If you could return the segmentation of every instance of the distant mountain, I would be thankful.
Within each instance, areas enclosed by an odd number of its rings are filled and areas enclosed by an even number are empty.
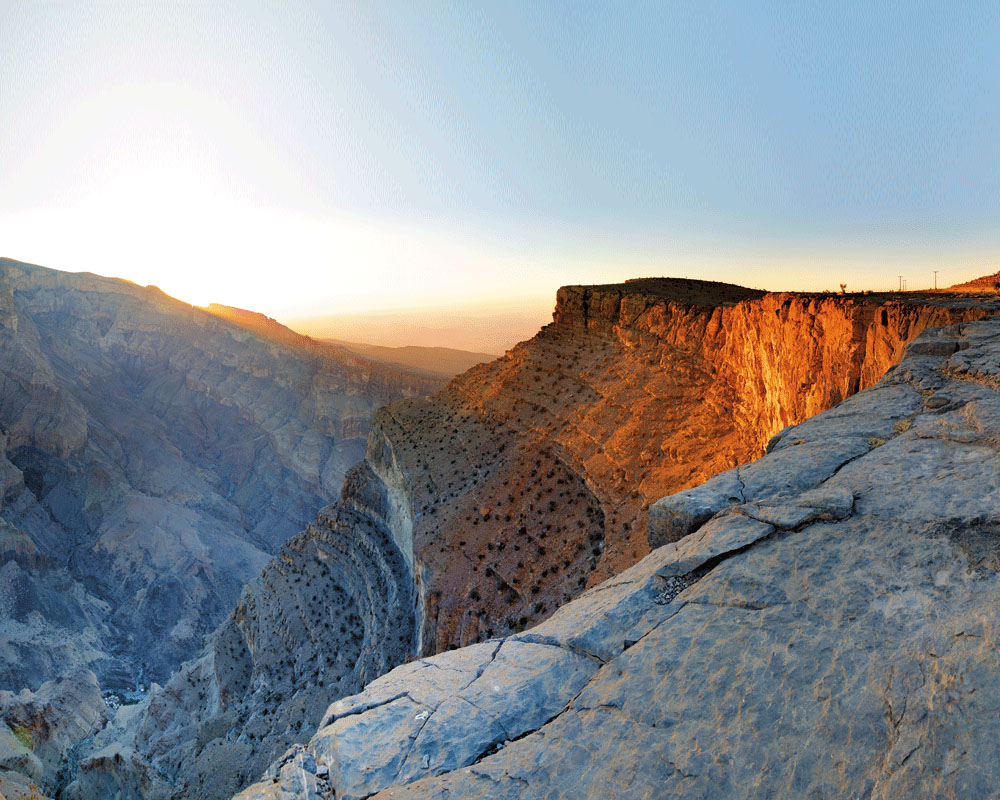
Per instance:
[[[290,536],[303,530],[319,509],[338,497],[347,469],[362,458],[373,410],[393,400],[427,394],[443,382],[392,368],[330,345],[316,343],[279,326],[235,324],[166,296],[160,290],[87,273],[71,274],[0,258],[0,690],[37,690],[42,681],[93,672],[102,691],[128,692],[138,685],[165,680],[234,606],[241,590]]]
[[[415,346],[389,347],[332,339],[322,340],[383,363],[390,364],[435,376],[449,379],[479,364],[495,360],[497,356],[493,354],[472,352],[452,348]]]
[[[446,307],[427,309],[403,309],[383,312],[346,314],[288,320],[288,325],[295,330],[319,340],[335,340],[345,342],[360,342],[387,347],[403,347],[410,346],[451,348],[470,352],[501,354],[518,343],[533,336],[551,317],[551,303],[547,299],[543,302],[526,300],[519,306],[491,307]]]
[[[272,318],[260,313],[230,306],[213,303],[203,309],[208,312],[254,332],[264,339],[321,353],[328,352],[343,360],[350,353],[365,359],[394,366],[404,371],[446,381],[477,364],[495,360],[496,354],[472,352],[452,348],[413,346],[392,347],[345,341],[333,338],[317,339],[296,332]]]
[[[202,310],[252,331],[261,337],[271,341],[294,347],[308,349],[317,349],[321,347],[320,343],[310,337],[297,333],[273,319],[261,313],[240,308],[216,303],[211,303]]]

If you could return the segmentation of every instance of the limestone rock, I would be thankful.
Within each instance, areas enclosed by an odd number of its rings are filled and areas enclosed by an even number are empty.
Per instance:
[[[16,771],[44,785],[53,784],[65,755],[78,742],[99,730],[106,721],[107,710],[95,675],[88,670],[79,669],[64,677],[43,683],[35,693],[25,689],[18,693],[0,690],[0,767]]]
[[[68,789],[73,798],[112,797],[123,798],[183,796],[206,798],[227,797],[256,778],[296,741],[303,741],[314,731],[330,701],[355,692],[405,659],[414,649],[412,576],[389,532],[389,519],[395,511],[386,488],[364,463],[349,474],[340,503],[323,509],[306,532],[288,542],[274,561],[246,587],[233,614],[214,632],[201,656],[185,664],[163,688],[152,691],[143,707],[115,733],[81,747],[78,775]],[[298,768],[289,766],[280,774],[299,775]]]
[[[5,772],[0,771],[0,798],[7,800],[49,800],[36,783],[18,773],[9,771]]]
[[[494,363],[476,367],[430,398],[399,401],[377,412],[366,446],[364,462],[346,476],[341,499],[286,548],[243,593],[235,614],[216,631],[206,649],[153,696],[130,733],[137,773],[156,771],[177,793],[213,799],[237,791],[314,731],[328,702],[353,694],[404,658],[503,638],[502,654],[528,644],[596,668],[613,661],[684,610],[683,595],[726,560],[816,524],[847,519],[856,506],[854,493],[824,485],[830,475],[896,434],[895,426],[926,409],[921,393],[944,380],[920,365],[941,357],[917,353],[875,390],[882,413],[846,402],[813,426],[786,427],[870,384],[903,353],[904,344],[927,326],[982,316],[990,304],[946,296],[914,298],[770,295],[698,282],[662,280],[607,287],[569,287],[561,291],[553,324]],[[452,705],[471,701],[458,692],[443,701],[429,728],[397,728],[422,712],[398,696],[378,707],[393,720],[358,713],[323,727],[345,726],[316,762],[343,791],[368,791],[395,775],[439,771],[501,745],[498,720],[478,715],[483,730],[460,748],[452,743]],[[413,746],[414,758],[394,751],[359,775],[349,729]],[[314,438],[283,447],[307,473],[319,464]],[[98,781],[105,764],[85,750],[77,785]],[[629,571],[655,544],[672,543],[693,530],[695,535]],[[141,780],[123,776],[115,779],[124,799]],[[653,516],[659,520],[646,526],[646,507],[668,494]],[[273,773],[278,785],[306,762]],[[546,707],[536,679],[525,693]],[[764,452],[769,443],[767,459],[736,467]],[[969,350],[946,344],[954,356]]]
[[[328,781],[328,796],[361,796],[385,784],[394,764],[378,767],[371,761],[421,748],[422,729],[413,727],[424,691],[442,708],[440,684],[482,662],[481,649],[533,644],[516,662],[524,681],[499,682],[493,713],[526,694],[556,709],[546,721],[536,718],[520,734],[476,755],[457,747],[429,748],[428,770],[404,769],[375,798],[681,797],[991,797],[1000,792],[1000,740],[995,736],[998,689],[995,654],[1000,646],[1000,320],[967,323],[919,340],[902,363],[876,386],[786,432],[770,454],[741,468],[747,497],[722,510],[686,537],[659,548],[629,570],[589,590],[532,631],[396,668],[361,695],[335,703],[306,749]],[[590,670],[580,691],[560,693],[564,664],[542,667],[553,650],[576,654]],[[483,736],[483,718],[473,713],[447,718],[449,743]],[[390,751],[360,746],[365,729],[398,746]],[[476,705],[490,685],[479,678],[463,690]],[[823,444],[831,445],[834,457],[818,459]],[[976,363],[975,378],[959,366]],[[956,348],[939,347],[949,336]],[[867,437],[862,453],[853,443]]]
[[[418,642],[422,655],[515,632],[537,623],[582,592],[635,563],[655,547],[683,536],[724,508],[780,487],[785,475],[798,477],[782,491],[796,493],[838,465],[867,452],[869,439],[892,435],[891,425],[869,430],[848,428],[808,447],[787,433],[772,444],[772,473],[737,467],[762,455],[773,435],[872,385],[901,358],[906,343],[928,328],[982,317],[1000,304],[967,295],[849,295],[766,294],[723,283],[652,278],[613,286],[565,287],[559,291],[553,323],[494,362],[473,368],[432,397],[398,402],[377,414],[367,458],[387,465],[412,516],[401,520],[397,541],[413,567],[418,586]],[[886,387],[884,403],[909,403],[903,415],[916,411],[916,403]],[[682,491],[668,506],[656,501]]]
[[[264,775],[262,781],[237,795],[238,800],[282,800],[300,797],[304,800],[322,800],[329,795],[325,771],[319,771],[312,755],[301,745],[296,745],[283,755],[281,759],[271,766]]]
[[[511,640],[500,643],[485,643],[402,667],[370,685],[361,696],[331,706],[320,732],[311,740],[310,751],[328,770],[328,780],[340,799],[359,800],[382,788],[451,770],[457,764],[471,763],[513,739],[541,726],[579,692],[600,665],[596,660],[558,647]]]

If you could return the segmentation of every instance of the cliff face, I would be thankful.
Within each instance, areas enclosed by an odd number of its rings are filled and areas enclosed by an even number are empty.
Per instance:
[[[705,517],[700,505],[686,517],[646,523],[650,503],[722,472],[729,475],[719,490],[730,505],[750,497],[736,465],[760,456],[774,433],[874,382],[901,355],[905,342],[926,328],[989,313],[989,306],[952,297],[766,295],[732,286],[660,279],[609,287],[568,287],[560,291],[553,324],[494,363],[475,367],[429,398],[402,400],[376,412],[363,464],[349,475],[339,506],[329,509],[246,589],[236,613],[220,627],[204,653],[181,671],[118,736],[84,751],[72,797],[225,796],[291,742],[302,741],[324,706],[404,659],[512,634],[542,622],[563,604],[642,559],[657,544],[677,538]],[[495,644],[480,644],[463,667],[450,667],[448,681],[464,686],[484,676],[497,655]],[[412,719],[423,712],[400,701],[393,710]],[[574,682],[588,675],[586,654],[573,668]],[[520,658],[508,647],[502,669]]]
[[[304,533],[290,540],[261,575],[246,586],[232,615],[213,633],[200,657],[187,662],[163,689],[154,689],[138,716],[125,719],[83,748],[77,774],[64,795],[71,798],[120,797],[227,797],[255,778],[293,743],[305,739],[316,727],[331,697],[350,695],[403,660],[413,649],[412,578],[400,553],[387,534],[393,505],[386,486],[362,463],[347,476],[340,502],[324,509]]]
[[[650,522],[657,535],[674,539],[626,571],[589,591],[531,630],[398,667],[359,694],[333,703],[309,745],[290,751],[237,800],[503,798],[636,796],[641,797],[994,797],[1000,788],[996,726],[1000,574],[996,534],[1000,528],[1000,323],[995,318],[926,332],[909,346],[902,361],[879,384],[775,437],[766,456],[657,503]]]
[[[762,455],[770,436],[873,384],[900,357],[905,343],[927,328],[989,314],[989,306],[955,297],[925,296],[894,297],[768,294],[699,281],[653,280],[608,287],[561,288],[552,324],[496,362],[472,369],[433,397],[403,401],[378,412],[371,438],[380,453],[391,452],[412,519],[396,535],[414,567],[420,600],[418,611],[420,652],[429,653],[490,638],[540,621],[579,592],[635,563],[651,550],[644,514],[653,501]]]
[[[310,349],[266,339],[164,295],[156,289],[85,274],[75,275],[0,259],[0,690],[37,689],[43,681],[92,672],[102,690],[122,693],[170,675],[234,607],[242,589],[289,537],[303,529],[318,509],[337,497],[348,468],[361,458],[374,407],[438,385],[345,353],[339,361],[333,348]]]

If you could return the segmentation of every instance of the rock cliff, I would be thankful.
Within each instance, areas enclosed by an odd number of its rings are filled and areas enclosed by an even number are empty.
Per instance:
[[[651,535],[668,541],[632,567],[592,588],[532,629],[398,667],[354,696],[333,702],[309,744],[291,749],[238,800],[349,798],[721,797],[993,797],[1000,791],[996,726],[1000,528],[1000,321],[992,319],[930,330],[907,346],[903,360],[876,385],[771,439],[766,456],[657,502],[648,521]]]
[[[762,455],[769,437],[875,383],[900,357],[905,343],[927,328],[982,316],[991,304],[959,296],[763,294],[722,283],[660,279],[600,287],[565,287],[559,291],[553,323],[497,361],[471,369],[434,396],[399,402],[377,413],[368,451],[393,464],[402,502],[410,512],[394,537],[413,567],[420,601],[417,608],[419,652],[428,654],[519,630],[544,618],[581,591],[632,565],[663,540],[646,529],[646,509],[656,500]]]
[[[38,690],[42,682],[78,676],[82,666],[106,694],[125,695],[154,680],[164,681],[233,608],[244,585],[260,571],[288,538],[303,529],[319,508],[337,497],[348,468],[362,457],[373,410],[386,402],[430,391],[440,384],[325,346],[312,347],[265,338],[148,288],[87,274],[70,274],[0,259],[0,690]],[[53,763],[45,757],[45,782],[53,779]]]
[[[553,324],[494,363],[474,368],[430,398],[400,401],[377,412],[363,463],[348,477],[340,506],[325,511],[245,592],[237,611],[219,630],[204,652],[152,698],[117,745],[84,751],[72,796],[86,798],[101,788],[107,797],[223,796],[313,728],[327,702],[353,691],[404,658],[487,641],[453,677],[455,685],[472,685],[494,661],[497,639],[537,625],[570,600],[626,568],[720,510],[694,501],[676,521],[657,509],[647,526],[647,510],[654,501],[722,473],[726,503],[748,499],[744,469],[731,468],[762,455],[772,434],[874,383],[900,357],[906,342],[930,326],[981,317],[990,304],[955,296],[767,295],[733,286],[693,281],[649,280],[605,287],[566,287],[560,291]],[[134,776],[155,774],[167,782],[153,793]],[[526,634],[518,646],[526,654],[547,643]],[[690,570],[671,576],[676,589],[691,581]],[[108,783],[108,776],[123,759],[133,765]],[[504,650],[504,674],[515,671]],[[517,726],[504,717],[509,739]],[[586,660],[573,668],[587,676]]]
[[[17,693],[0,690],[0,770],[16,771],[33,782],[42,783],[58,773],[64,765],[64,756],[76,743],[100,730],[106,722],[107,711],[96,676],[88,670],[79,669],[63,678],[45,682],[34,692],[24,689]]]
[[[393,508],[385,486],[363,463],[349,473],[339,502],[322,510],[304,533],[288,542],[274,561],[245,589],[233,614],[213,635],[200,657],[185,664],[163,689],[155,689],[137,714],[82,749],[77,774],[65,794],[66,798],[125,797],[226,797],[258,776],[294,742],[303,741],[314,731],[330,698],[352,694],[399,663],[414,650],[412,576],[388,534]]]

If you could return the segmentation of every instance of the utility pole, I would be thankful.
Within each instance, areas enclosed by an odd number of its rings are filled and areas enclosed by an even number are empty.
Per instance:
[[[937,289],[937,276],[938,270],[933,270],[934,278],[934,290],[936,293]]]
[[[899,279],[899,291],[902,292],[902,287],[903,289],[902,282],[902,277],[900,274]]]

